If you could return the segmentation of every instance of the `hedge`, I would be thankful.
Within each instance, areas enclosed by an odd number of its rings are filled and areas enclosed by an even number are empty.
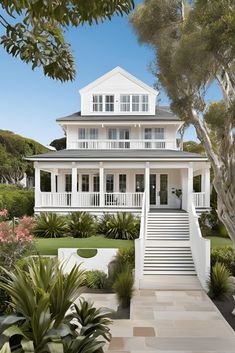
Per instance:
[[[34,192],[30,190],[22,189],[18,189],[16,186],[12,185],[0,185],[0,209],[6,208],[8,210],[10,218],[17,217],[21,217],[25,215],[29,216],[33,215],[34,211]]]

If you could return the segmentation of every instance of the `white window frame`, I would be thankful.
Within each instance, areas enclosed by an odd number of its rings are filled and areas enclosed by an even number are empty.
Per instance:
[[[106,95],[105,96],[105,112],[114,112],[114,106],[115,98],[114,94],[108,94]],[[112,100],[111,98],[112,96]]]
[[[103,95],[101,94],[93,94],[92,97],[92,111],[95,112],[102,112],[103,110]]]
[[[141,95],[141,111],[144,112],[148,112],[149,110],[149,95],[145,94],[143,95]]]
[[[130,112],[131,110],[131,95],[129,94],[121,94],[120,97],[120,111],[123,112]]]

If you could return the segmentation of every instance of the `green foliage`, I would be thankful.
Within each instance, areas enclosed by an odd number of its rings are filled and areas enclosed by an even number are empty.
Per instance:
[[[121,262],[124,266],[129,266],[132,270],[135,266],[135,249],[133,245],[132,247],[131,247],[120,249],[119,250],[117,254],[116,259]]]
[[[133,293],[134,278],[132,272],[131,268],[126,267],[123,271],[118,274],[115,281],[113,285],[113,288],[117,296],[119,303],[122,308],[126,308],[130,305],[130,301],[132,297]]]
[[[123,213],[112,214],[108,215],[106,214],[101,221],[100,229],[102,230],[105,237],[114,239],[118,239],[133,240],[139,237],[140,225],[140,220],[136,217],[131,214],[132,213],[127,213],[123,212]]]
[[[229,280],[230,275],[231,275],[228,269],[222,264],[218,262],[216,262],[212,269],[209,282],[209,295],[212,299],[225,300],[228,295],[231,289],[230,287]]]
[[[195,142],[197,141],[187,141],[183,143],[183,150],[188,152],[202,154],[200,155],[204,155],[206,154],[202,144],[200,143]]]
[[[58,215],[54,213],[40,213],[42,214],[36,216],[36,225],[34,231],[34,235],[38,237],[47,238],[59,238],[65,236],[68,229],[65,217]]]
[[[54,147],[57,151],[60,150],[66,149],[66,137],[64,137],[57,139],[53,140],[50,144],[50,146]]]
[[[80,288],[84,280],[84,273],[80,270],[78,266],[74,266],[69,275],[64,275],[63,269],[57,261],[50,259],[40,258],[29,261],[25,270],[16,266],[13,272],[3,270],[6,276],[1,276],[0,287],[7,291],[10,296],[10,302],[15,311],[15,315],[2,317],[0,320],[0,330],[1,336],[0,349],[5,345],[3,349],[7,347],[9,352],[36,352],[40,353],[49,352],[73,353],[81,352],[85,353],[94,352],[101,352],[105,341],[99,341],[97,336],[101,335],[105,339],[109,339],[109,330],[106,326],[111,322],[105,319],[105,315],[99,316],[100,310],[94,315],[96,309],[91,306],[88,311],[90,313],[89,320],[90,329],[86,325],[78,330],[78,320],[76,311],[68,316],[67,313],[81,292]],[[75,306],[78,311],[80,309]]]
[[[74,61],[69,44],[65,41],[64,32],[69,26],[78,27],[79,25],[96,23],[110,19],[114,15],[121,15],[129,13],[133,8],[134,4],[134,0],[94,0],[74,2],[69,0],[63,1],[44,1],[40,0],[30,1],[1,1],[2,12],[1,12],[0,25],[3,31],[0,42],[8,53],[14,57],[18,57],[24,62],[31,63],[33,69],[41,66],[45,75],[61,81],[73,80],[75,76],[75,66]]]
[[[99,289],[103,289],[108,287],[108,279],[106,273],[102,271],[96,270],[92,270],[94,271],[86,271],[85,274],[86,279],[85,280],[84,285],[88,287],[88,288]]]
[[[95,256],[96,256],[97,252],[97,249],[91,249],[81,248],[77,250],[77,253],[80,257],[85,258],[91,258]]]
[[[218,262],[222,264],[230,271],[233,276],[235,276],[235,250],[233,247],[229,246],[222,248],[217,247],[219,248],[212,249],[211,254],[211,265],[213,266]]]
[[[93,305],[93,303],[88,302],[82,297],[79,301],[79,306],[75,304],[74,307],[74,312],[69,318],[74,319],[78,322],[75,325],[76,329],[80,329],[80,334],[84,336],[91,337],[91,336],[96,338],[102,336],[105,340],[110,341],[111,339],[110,329],[107,327],[113,322],[107,317],[112,313],[108,309],[102,308],[96,309]]]
[[[96,231],[96,225],[94,216],[86,212],[74,212],[68,216],[67,223],[68,221],[68,234],[73,237],[76,238],[85,238],[90,237],[94,235]]]
[[[6,185],[2,184],[1,186],[0,184],[0,209],[6,208],[8,210],[9,216],[10,218],[17,217],[21,217],[25,215],[29,216],[33,215],[34,211],[34,192],[29,190],[21,189],[20,189],[13,185]]]
[[[34,170],[31,162],[26,161],[24,158],[31,155],[45,153],[49,150],[37,142],[31,139],[23,137],[12,132],[4,130],[0,130],[0,178],[10,183],[17,183],[23,178],[25,171],[28,176],[33,176]]]

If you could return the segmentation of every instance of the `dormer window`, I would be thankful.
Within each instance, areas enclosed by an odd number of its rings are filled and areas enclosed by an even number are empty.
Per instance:
[[[142,110],[143,112],[147,112],[148,110],[148,95],[142,95]]]
[[[120,108],[121,112],[129,112],[130,110],[130,95],[120,95]]]
[[[132,95],[132,111],[135,112],[139,112],[140,110],[140,95]]]
[[[148,99],[149,98],[148,95],[132,95],[132,112],[148,112],[149,108]]]
[[[101,95],[93,95],[93,112],[102,112],[103,110],[103,96]]]
[[[113,112],[114,110],[114,95],[106,95],[105,98],[105,111],[108,112]]]

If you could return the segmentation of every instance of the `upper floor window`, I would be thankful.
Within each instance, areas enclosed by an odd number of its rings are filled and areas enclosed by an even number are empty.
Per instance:
[[[98,128],[80,128],[79,131],[79,139],[83,140],[88,139],[89,139],[93,140],[98,139]]]
[[[132,110],[133,112],[137,112],[140,111],[140,95],[132,95]]]
[[[114,95],[106,95],[105,98],[105,111],[108,112],[113,112],[114,110]]]
[[[123,112],[129,112],[130,110],[130,95],[121,95],[120,98],[120,110]]]
[[[143,112],[147,112],[149,110],[148,107],[148,95],[142,95],[142,110]]]
[[[165,134],[165,129],[163,128],[145,128],[144,135],[145,135],[145,139],[154,139],[159,140],[157,139],[161,140],[162,139],[163,141]]]
[[[103,110],[103,96],[101,95],[93,95],[93,112],[102,112]]]

